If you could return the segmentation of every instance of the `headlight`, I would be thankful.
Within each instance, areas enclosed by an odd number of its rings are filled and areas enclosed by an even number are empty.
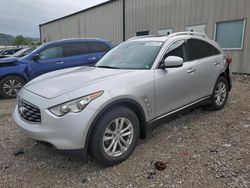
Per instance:
[[[81,112],[89,103],[99,97],[103,94],[103,91],[98,91],[98,92],[82,97],[65,103],[49,108],[49,111],[53,113],[55,115],[60,117],[65,115],[70,112],[75,113]]]

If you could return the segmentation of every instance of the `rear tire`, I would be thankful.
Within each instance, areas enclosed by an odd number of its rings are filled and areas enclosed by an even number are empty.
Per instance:
[[[20,77],[16,76],[8,76],[4,78],[0,81],[0,95],[4,98],[6,99],[15,98],[20,90],[25,84],[25,80]]]
[[[207,105],[206,109],[212,111],[217,111],[222,109],[225,105],[227,101],[229,92],[229,84],[226,78],[224,77],[220,77],[217,81],[214,88],[213,95],[211,97],[212,102],[208,107]]]
[[[133,152],[139,137],[139,121],[136,115],[133,111],[126,107],[122,106],[116,106],[110,110],[100,118],[95,127],[92,134],[89,148],[92,156],[94,157],[97,162],[104,166],[113,166],[122,162],[128,158]]]

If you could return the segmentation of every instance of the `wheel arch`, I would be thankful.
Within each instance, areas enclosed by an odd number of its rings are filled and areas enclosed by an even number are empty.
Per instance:
[[[226,70],[219,75],[218,79],[221,77],[225,77],[228,82],[229,88],[229,92],[231,90],[232,86],[231,80],[230,77],[230,71],[228,67]]]
[[[15,73],[11,73],[1,76],[0,81],[0,82],[5,78],[9,76],[16,76],[22,78],[25,82],[26,84],[28,82],[28,78],[25,76],[21,74]]]
[[[85,143],[85,147],[86,145],[87,147],[88,152],[89,150],[90,139],[96,124],[105,113],[108,110],[116,106],[124,106],[130,109],[135,113],[138,118],[140,126],[140,138],[144,139],[146,136],[146,117],[143,109],[139,103],[131,99],[121,99],[112,102],[104,107],[97,115],[92,122],[88,131]]]

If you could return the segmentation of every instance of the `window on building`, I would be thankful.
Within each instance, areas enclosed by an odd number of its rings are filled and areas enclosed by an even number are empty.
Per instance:
[[[40,53],[40,59],[43,60],[53,59],[62,57],[62,46],[53,46],[55,47],[50,47],[44,50]]]
[[[86,43],[80,42],[76,42],[74,43],[68,43],[63,45],[63,56],[65,57],[74,56],[87,54],[89,53],[89,49]]]
[[[93,43],[89,43],[88,45],[90,49],[91,54],[92,53],[107,52],[111,49],[106,45],[106,44],[98,42],[91,42]]]
[[[243,48],[244,30],[245,24],[245,20],[236,20],[238,21],[234,21],[220,22],[216,23],[216,34],[215,40],[219,43],[222,48],[227,49],[241,49]]]
[[[204,41],[196,39],[189,39],[187,43],[189,52],[190,59],[189,59],[190,61],[203,58],[208,57],[211,55],[210,47],[209,47],[208,43],[207,43]]]
[[[138,31],[140,32],[136,32],[136,36],[142,36],[149,35],[149,31]]]
[[[161,35],[169,35],[173,33],[173,29],[162,29],[158,31],[158,34]]]
[[[206,32],[206,25],[202,25],[204,24],[200,25],[195,25],[189,26],[185,29],[188,31],[193,32],[197,32],[205,34]]]

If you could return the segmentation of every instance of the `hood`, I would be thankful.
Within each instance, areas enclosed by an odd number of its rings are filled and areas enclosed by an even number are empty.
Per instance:
[[[115,77],[119,75],[125,74],[134,71],[132,70],[109,69],[102,68],[88,67],[79,67],[77,68],[73,68],[56,71],[43,75],[33,80],[24,86],[25,89],[40,96],[47,98],[53,98],[66,93],[73,90],[101,81]]]
[[[0,59],[0,64],[10,64],[14,63],[19,59],[16,57],[8,57]]]

